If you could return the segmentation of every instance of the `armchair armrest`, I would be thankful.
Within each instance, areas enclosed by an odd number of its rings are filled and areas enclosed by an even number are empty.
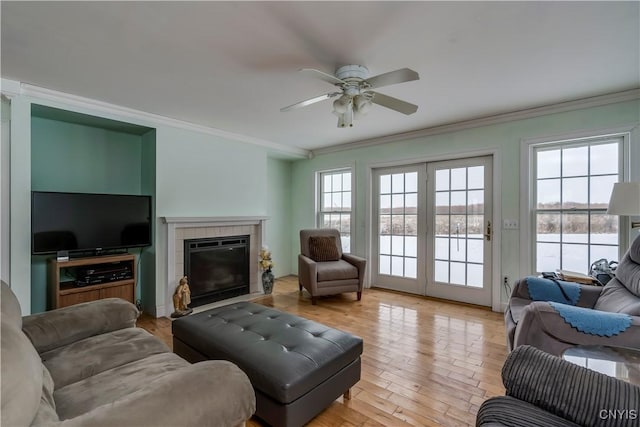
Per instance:
[[[363,258],[349,253],[343,253],[342,258],[349,263],[353,265],[358,269],[359,285],[359,289],[361,292],[363,288],[366,266],[367,261]]]
[[[194,427],[206,426],[229,427],[242,425],[254,414],[256,404],[254,391],[248,378],[238,367],[228,361],[204,361],[179,369],[148,383],[145,387],[110,404],[103,405],[78,417],[65,420],[60,423],[60,427],[78,427],[90,425],[97,427],[126,426],[144,427],[171,426]]]
[[[502,376],[507,395],[525,401],[579,425],[587,426],[610,425],[601,416],[602,410],[637,410],[640,406],[640,387],[579,366],[563,360],[530,346],[520,346],[509,355],[502,369]],[[635,426],[638,420],[628,418],[616,420],[616,426]]]
[[[139,313],[134,305],[122,299],[116,298],[104,299],[70,306],[38,314],[23,317],[23,332],[29,337],[37,351],[41,353],[93,336],[121,329],[135,326]]]
[[[309,258],[299,253],[298,258],[298,272],[300,284],[313,294],[317,289],[317,267],[316,262]]]
[[[577,345],[595,345],[625,347],[636,347],[636,343],[640,342],[640,317],[632,316],[630,326],[625,330],[613,336],[600,336],[582,332],[566,322],[560,314],[547,302],[535,301],[523,309],[518,328],[514,338],[514,348],[524,345],[531,345],[552,354],[559,355],[567,348]]]
[[[576,306],[589,308],[593,308],[602,291],[603,287],[590,285],[578,284],[580,288],[580,296],[577,302]],[[511,297],[514,297],[531,300],[526,278],[521,278],[514,286]]]

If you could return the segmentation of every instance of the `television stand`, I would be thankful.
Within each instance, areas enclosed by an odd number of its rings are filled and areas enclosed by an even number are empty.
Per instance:
[[[135,304],[135,289],[137,278],[135,254],[120,254],[79,258],[62,261],[55,258],[50,259],[48,265],[49,290],[50,298],[49,305],[50,309],[54,309],[105,298],[115,297],[124,299]]]

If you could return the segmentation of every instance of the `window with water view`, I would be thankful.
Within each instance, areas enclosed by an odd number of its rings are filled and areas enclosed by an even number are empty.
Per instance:
[[[595,139],[578,143],[554,144],[536,147],[534,153],[534,205],[535,241],[534,250],[535,268],[537,272],[552,271],[559,269],[588,273],[591,263],[599,259],[619,260],[619,217],[606,213],[613,185],[622,180],[621,162],[622,138],[609,138],[607,139]]]
[[[351,227],[352,193],[351,183],[352,177],[351,169],[344,170],[325,172],[320,173],[319,187],[319,192],[320,198],[319,202],[318,223],[320,228],[334,228],[340,230],[343,252],[350,253]]]

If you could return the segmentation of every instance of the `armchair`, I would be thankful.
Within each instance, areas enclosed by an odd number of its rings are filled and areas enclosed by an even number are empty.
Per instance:
[[[577,345],[595,345],[640,348],[640,237],[637,237],[620,263],[616,271],[616,276],[603,287],[575,284],[578,300],[567,311],[567,301],[558,301],[566,304],[558,304],[532,297],[530,279],[521,279],[514,288],[505,316],[509,351],[521,345],[528,344],[555,355],[559,355],[568,348]],[[604,335],[582,330],[582,326],[575,326],[565,319],[570,316],[577,317],[584,315],[586,326],[591,326],[599,321],[606,323],[608,318],[623,318],[627,325],[626,329]]]
[[[483,402],[478,411],[475,426],[561,427],[574,426],[597,427],[606,426],[629,427],[638,425],[640,402],[640,387],[571,363],[529,346],[520,346],[509,355],[502,369],[502,378],[506,391],[506,396],[493,397]]]
[[[342,252],[341,240],[339,231],[335,229],[305,229],[300,231],[300,247],[301,253],[298,257],[298,274],[300,291],[304,288],[311,294],[312,304],[316,305],[316,296],[330,295],[347,292],[357,292],[357,300],[361,300],[363,286],[366,267],[366,259]]]

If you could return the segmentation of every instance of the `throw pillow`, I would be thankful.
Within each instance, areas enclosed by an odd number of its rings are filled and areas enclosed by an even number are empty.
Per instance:
[[[335,236],[309,236],[309,248],[311,257],[315,262],[337,261],[340,259]]]

